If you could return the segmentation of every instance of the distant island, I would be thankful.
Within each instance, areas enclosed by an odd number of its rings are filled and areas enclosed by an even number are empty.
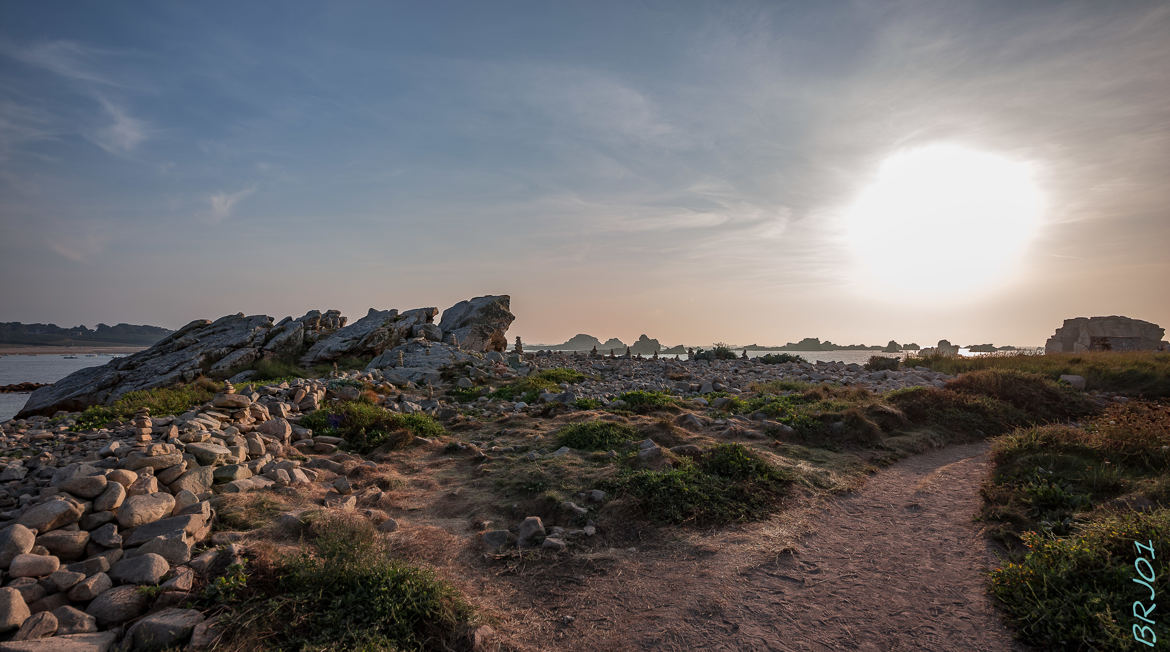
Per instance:
[[[843,345],[813,337],[804,338],[797,342],[791,342],[778,346],[751,344],[743,346],[718,344],[699,346],[674,345],[668,347],[643,333],[633,344],[628,345],[618,338],[611,338],[603,342],[594,336],[581,333],[560,344],[544,344],[526,345],[535,350],[570,351],[590,351],[595,348],[599,353],[607,354],[613,351],[623,355],[628,347],[632,355],[673,354],[686,354],[689,349],[708,349],[717,346],[725,346],[735,350],[758,351],[800,351],[804,352],[845,351],[874,351],[886,353],[899,353],[905,351],[918,351],[922,348],[916,343],[900,344],[892,339],[885,345],[848,344]],[[992,344],[976,344],[965,347],[972,352],[1018,351],[1018,347],[1009,345],[998,347]]]
[[[147,325],[135,325],[122,323],[112,326],[101,323],[91,330],[83,325],[65,328],[53,324],[10,322],[0,323],[0,345],[15,346],[51,346],[55,347],[104,345],[109,346],[151,346],[172,332],[170,329]]]
[[[602,353],[614,351],[624,354],[628,346],[632,354],[650,355],[655,353],[668,354],[685,354],[688,348],[710,348],[718,345],[694,346],[681,345],[666,346],[643,333],[633,344],[628,344],[617,338],[611,338],[603,342],[595,336],[581,333],[560,344],[535,344],[529,346],[535,350],[576,351],[589,351],[595,348]],[[886,345],[875,345],[855,344],[841,345],[810,336],[797,342],[790,342],[781,346],[769,346],[754,344],[743,346],[726,345],[731,349],[753,351],[867,351],[895,352],[920,350],[920,346],[914,342],[903,345],[891,339]],[[1001,347],[997,349],[993,348],[989,350],[1014,350],[1014,347]]]

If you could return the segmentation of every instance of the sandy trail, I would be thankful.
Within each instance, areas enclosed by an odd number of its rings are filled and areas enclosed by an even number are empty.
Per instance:
[[[986,592],[985,572],[995,561],[973,518],[980,504],[979,486],[988,470],[987,443],[942,448],[906,459],[874,475],[856,494],[828,499],[808,512],[810,531],[791,549],[759,555],[758,538],[770,536],[766,528],[717,535],[672,555],[650,549],[622,562],[603,576],[545,578],[533,612],[542,625],[529,620],[529,644],[545,649],[584,650],[768,650],[801,651],[838,650],[1026,650],[1013,640]]]

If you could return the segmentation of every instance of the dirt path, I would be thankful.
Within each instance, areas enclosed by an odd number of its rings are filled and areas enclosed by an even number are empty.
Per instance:
[[[995,561],[972,518],[980,502],[978,488],[988,469],[986,443],[942,448],[903,461],[875,475],[856,493],[826,501],[807,512],[809,532],[786,550],[775,523],[695,540],[672,556],[659,549],[633,553],[600,576],[543,578],[546,589],[529,615],[547,624],[541,627],[529,619],[528,635],[539,635],[543,649],[598,650],[985,650],[1024,649],[1013,642],[987,595],[983,573]],[[770,551],[760,543],[777,543]]]

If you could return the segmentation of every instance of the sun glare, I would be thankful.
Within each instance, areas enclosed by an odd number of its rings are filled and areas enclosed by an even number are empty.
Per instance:
[[[883,162],[872,185],[865,189],[846,215],[846,234],[866,284],[915,293],[971,292],[988,289],[1010,272],[1037,231],[1042,211],[1042,197],[1031,177],[1029,166],[996,155],[952,145],[933,145],[895,153]]]

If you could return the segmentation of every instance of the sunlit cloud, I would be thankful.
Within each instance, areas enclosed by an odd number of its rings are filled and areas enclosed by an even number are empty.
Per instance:
[[[210,209],[210,218],[213,223],[218,223],[231,216],[237,203],[243,200],[255,192],[256,188],[254,186],[231,193],[217,193],[213,194],[209,197]]]

